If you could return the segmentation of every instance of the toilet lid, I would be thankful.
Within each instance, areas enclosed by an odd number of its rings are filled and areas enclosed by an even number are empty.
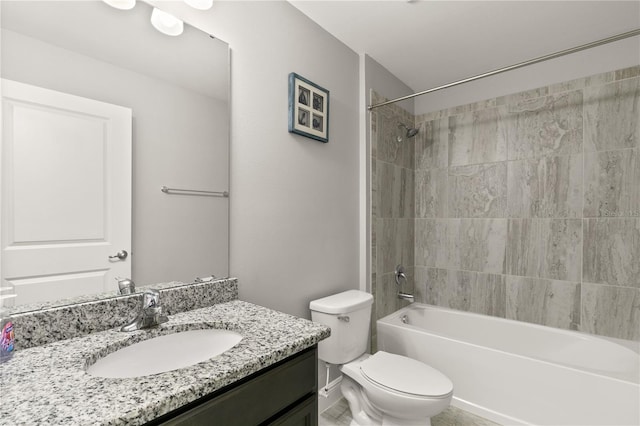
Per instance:
[[[380,351],[361,363],[360,368],[365,377],[382,386],[401,392],[415,395],[437,397],[449,394],[453,389],[453,385],[449,378],[437,370],[419,361],[403,356]]]

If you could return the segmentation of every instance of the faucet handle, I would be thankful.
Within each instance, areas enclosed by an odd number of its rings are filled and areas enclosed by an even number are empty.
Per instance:
[[[407,278],[405,268],[401,265],[397,265],[395,271],[394,270],[396,284],[401,287],[401,281],[406,281]]]
[[[143,309],[154,308],[159,306],[160,294],[158,290],[152,289],[146,289],[143,295]]]
[[[118,284],[119,292],[119,293],[123,295],[126,294],[131,294],[135,292],[135,283],[130,279],[128,278],[116,277],[115,278]]]

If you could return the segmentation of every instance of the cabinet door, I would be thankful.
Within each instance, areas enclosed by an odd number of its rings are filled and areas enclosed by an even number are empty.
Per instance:
[[[200,402],[196,401],[189,407],[167,415],[150,423],[165,426],[250,426],[268,424],[287,415],[298,407],[300,401],[306,403],[309,398],[316,406],[314,419],[317,418],[317,352],[315,347],[289,358],[264,372],[259,373],[242,383],[223,390],[218,394],[211,395],[211,399]],[[308,423],[285,423],[304,425]]]
[[[317,393],[309,397],[280,417],[269,424],[271,426],[318,426],[318,416]]]

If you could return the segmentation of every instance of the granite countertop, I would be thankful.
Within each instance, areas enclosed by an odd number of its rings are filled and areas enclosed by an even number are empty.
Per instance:
[[[315,344],[331,334],[328,327],[242,301],[236,300],[173,315],[168,322],[155,329],[126,333],[110,330],[17,351],[11,360],[0,365],[0,425],[83,425],[87,424],[118,425],[140,425],[245,377]],[[221,328],[236,331],[243,336],[242,341],[230,350],[209,360],[186,368],[144,377],[120,379],[111,379],[89,376],[85,369],[98,358],[125,346],[147,338],[178,331],[202,328]]]

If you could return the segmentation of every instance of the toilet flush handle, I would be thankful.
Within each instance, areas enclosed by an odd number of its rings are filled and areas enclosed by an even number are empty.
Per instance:
[[[348,316],[338,316],[338,320],[341,321],[347,322],[347,324],[350,320],[350,317]]]

